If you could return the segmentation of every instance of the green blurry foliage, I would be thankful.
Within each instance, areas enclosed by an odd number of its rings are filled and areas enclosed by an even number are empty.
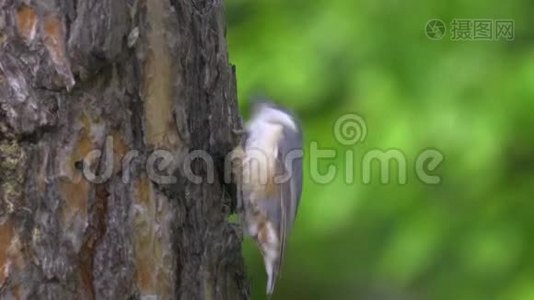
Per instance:
[[[239,99],[242,109],[246,112],[250,97],[265,94],[293,110],[301,119],[305,133],[305,150],[314,141],[322,148],[336,150],[339,155],[318,164],[323,174],[331,164],[340,169],[332,183],[322,185],[311,180],[309,163],[305,164],[304,190],[299,213],[288,247],[284,268],[273,299],[534,299],[534,262],[530,258],[534,245],[531,230],[534,226],[534,20],[534,3],[528,0],[502,1],[435,1],[273,0],[226,0],[230,60],[236,65]],[[515,41],[451,41],[449,30],[442,41],[430,41],[424,34],[425,23],[432,18],[442,19],[449,28],[453,18],[511,19],[515,20]],[[378,174],[367,186],[361,181],[362,156],[371,149],[398,149],[406,155],[408,169],[407,184],[380,184]],[[353,146],[344,146],[336,141],[333,131],[336,118],[353,111],[366,119],[367,139]],[[438,185],[426,185],[415,177],[414,169],[416,156],[426,148],[437,148],[446,158],[435,173],[442,177]],[[261,257],[249,239],[245,249],[255,299],[264,299],[265,279]],[[354,150],[355,183],[347,184],[343,176],[346,150]]]

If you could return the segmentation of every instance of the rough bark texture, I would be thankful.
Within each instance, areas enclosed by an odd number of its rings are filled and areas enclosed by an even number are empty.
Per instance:
[[[233,204],[223,183],[223,159],[239,139],[232,130],[240,127],[233,68],[228,64],[222,2],[215,0],[0,0],[0,299],[245,299],[249,297],[241,251],[241,236],[238,228],[226,221]],[[158,149],[168,150],[179,163],[192,150],[205,150],[214,158],[216,175],[213,182],[194,183],[186,179],[180,168],[174,171],[178,182],[168,185],[155,183],[147,173],[146,162],[151,153]],[[83,177],[83,161],[91,150],[107,148],[113,151],[87,161],[87,166],[101,171],[112,162],[111,178],[98,185]],[[194,161],[192,171],[205,179],[208,166],[200,161]],[[123,166],[124,158],[130,150],[137,150],[139,155]]]

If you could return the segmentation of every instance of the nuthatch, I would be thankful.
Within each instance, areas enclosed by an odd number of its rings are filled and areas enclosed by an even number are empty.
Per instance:
[[[268,279],[267,286],[267,294],[272,295],[281,267],[286,243],[296,215],[302,190],[302,136],[300,127],[295,118],[288,112],[278,106],[268,102],[260,102],[255,105],[253,115],[246,127],[245,137],[233,153],[241,157],[241,163],[234,171],[238,180],[238,207],[245,232],[254,238],[262,254]]]

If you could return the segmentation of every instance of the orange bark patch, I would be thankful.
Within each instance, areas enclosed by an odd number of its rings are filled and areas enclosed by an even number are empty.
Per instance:
[[[154,269],[150,260],[145,257],[138,257],[137,262],[137,282],[138,288],[142,291],[146,293],[150,293],[154,291]]]
[[[150,183],[147,177],[146,176],[142,176],[136,183],[135,185],[136,197],[137,202],[144,205],[148,204],[150,199]]]
[[[88,118],[85,114],[82,119],[82,129],[80,130],[79,137],[77,143],[74,147],[73,153],[70,158],[70,165],[73,169],[77,163],[81,163],[88,154],[92,151],[97,149],[95,144],[93,142],[91,135],[91,129],[92,123],[89,117]],[[81,179],[82,174],[80,170],[76,170],[76,176],[78,176],[75,181],[80,181],[77,179]]]
[[[169,278],[170,274],[167,269],[168,266],[165,261],[164,256],[165,250],[162,244],[162,237],[158,232],[157,228],[160,220],[157,215],[156,201],[155,196],[151,187],[152,184],[146,176],[142,176],[135,184],[135,197],[137,205],[139,209],[134,219],[135,229],[136,276],[136,282],[141,294],[144,295],[158,294],[164,298],[169,298],[166,296],[169,292]]]
[[[83,121],[83,127],[80,131],[78,142],[74,147],[73,152],[70,157],[69,166],[73,171],[73,176],[70,181],[68,179],[61,182],[60,186],[62,195],[65,201],[63,207],[63,221],[67,223],[74,217],[78,215],[86,219],[87,211],[87,206],[88,196],[90,189],[90,183],[84,178],[81,170],[77,169],[75,165],[83,162],[84,156],[85,158],[90,151],[94,150],[94,145],[90,135],[90,130],[91,122],[88,117],[84,116]]]
[[[55,16],[50,15],[45,18],[44,25],[45,44],[52,55],[53,59],[64,57],[63,45],[64,47],[64,34],[63,23]]]
[[[63,22],[57,17],[53,15],[49,15],[45,17],[43,27],[44,43],[48,51],[58,73],[66,84],[68,89],[74,85],[75,83],[72,73],[71,73],[69,60],[65,54],[65,30]],[[59,80],[59,78],[54,78],[54,80]]]
[[[134,187],[136,203],[140,204],[143,210],[136,218],[136,223],[137,225],[135,245],[136,251],[136,262],[137,270],[136,274],[137,280],[137,284],[140,290],[145,293],[152,293],[155,289],[155,278],[157,271],[153,261],[154,255],[150,255],[154,237],[150,224],[149,217],[152,213],[151,212],[150,200],[151,196],[150,186],[150,182],[146,176],[141,176],[135,183]]]
[[[114,147],[114,152],[119,158],[120,159],[125,156],[129,149],[127,145],[122,137],[118,132],[114,132],[113,135]]]
[[[4,223],[5,224],[0,224],[0,286],[3,285],[6,278],[10,262],[8,259],[8,248],[10,247],[11,241],[13,237],[13,229],[9,221]]]
[[[23,4],[17,11],[17,21],[18,31],[20,35],[26,39],[26,41],[31,41],[35,36],[37,26],[38,18],[37,14],[33,8],[25,4]]]
[[[85,219],[87,214],[87,206],[89,190],[90,187],[88,181],[82,180],[77,183],[65,181],[60,184],[61,191],[63,198],[65,201],[62,208],[63,222],[68,223],[77,215]]]
[[[147,33],[148,45],[148,50],[143,68],[143,96],[145,111],[145,123],[146,140],[148,145],[158,148],[163,148],[176,149],[180,144],[180,138],[176,130],[176,126],[173,117],[173,109],[174,105],[173,98],[176,85],[176,78],[168,41],[165,33],[167,31],[165,19],[161,17],[166,15],[169,8],[167,3],[163,1],[152,0],[147,2],[146,6],[150,29]]]

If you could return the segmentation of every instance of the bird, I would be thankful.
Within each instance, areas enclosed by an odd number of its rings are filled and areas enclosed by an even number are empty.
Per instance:
[[[296,217],[302,191],[302,159],[303,155],[302,144],[302,129],[296,117],[286,109],[269,101],[262,100],[255,103],[251,119],[247,122],[241,142],[233,152],[235,157],[239,158],[240,163],[233,166],[238,185],[238,197],[237,206],[244,232],[254,239],[262,255],[267,276],[267,283],[266,292],[268,296],[272,295],[281,270],[288,237]]]

